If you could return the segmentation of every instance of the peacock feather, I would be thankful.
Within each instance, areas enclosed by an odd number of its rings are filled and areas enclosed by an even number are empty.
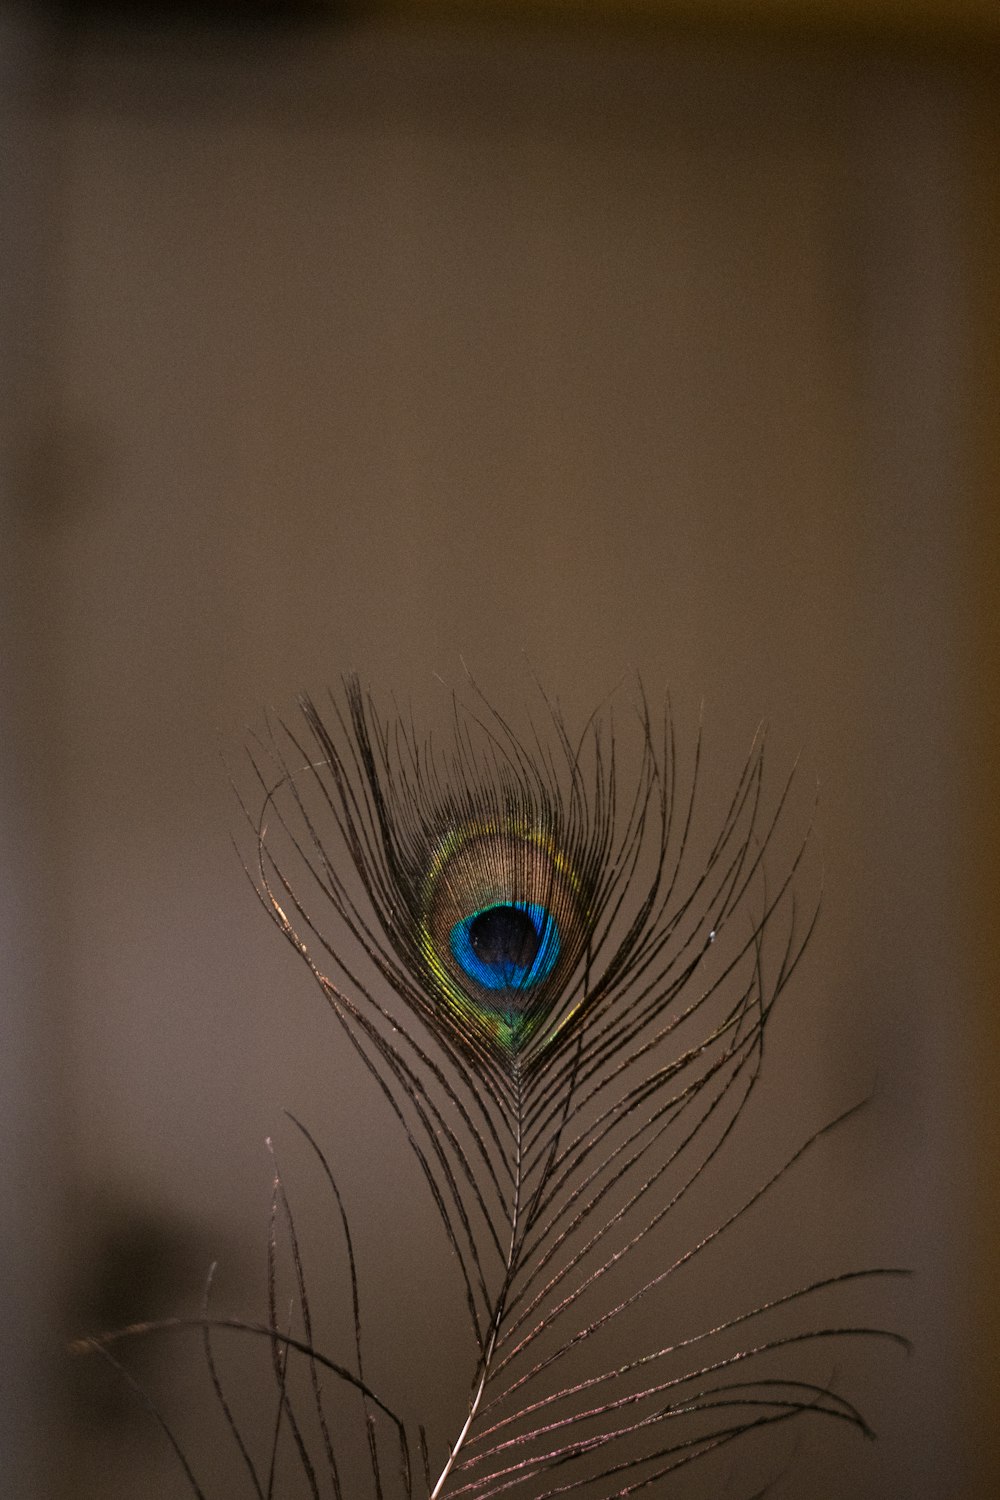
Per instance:
[[[756,738],[731,794],[711,818],[702,811],[701,733],[682,776],[670,711],[657,721],[641,698],[625,736],[609,715],[595,714],[576,737],[544,696],[540,722],[519,733],[474,690],[453,699],[447,735],[421,735],[410,718],[381,710],[353,677],[321,706],[304,697],[298,723],[277,726],[250,748],[261,799],[244,801],[256,849],[249,869],[264,907],[314,975],[345,1041],[401,1130],[447,1243],[465,1324],[465,1368],[453,1371],[459,1400],[451,1433],[427,1436],[419,1410],[400,1411],[372,1386],[353,1243],[340,1189],[326,1155],[302,1125],[336,1204],[354,1335],[347,1350],[320,1351],[294,1222],[277,1172],[268,1262],[268,1320],[257,1325],[210,1318],[207,1293],[200,1327],[214,1390],[248,1488],[260,1500],[283,1493],[275,1453],[287,1441],[305,1494],[484,1500],[673,1494],[685,1475],[749,1433],[811,1416],[869,1431],[857,1407],[822,1377],[776,1372],[775,1359],[845,1339],[896,1338],[873,1327],[824,1321],[790,1329],[774,1319],[849,1282],[899,1273],[883,1269],[839,1271],[672,1339],[671,1299],[685,1267],[740,1221],[819,1140],[822,1130],[680,1246],[667,1235],[722,1155],[757,1086],[767,1017],[796,970],[814,924],[817,904],[795,897],[810,834],[788,843],[791,777],[773,794],[766,787],[763,736]],[[267,1439],[251,1440],[222,1388],[212,1338],[220,1326],[257,1334],[270,1346],[278,1416]],[[295,1308],[279,1316],[276,1268],[280,1225],[291,1248]],[[170,1433],[196,1496],[204,1493]],[[308,1372],[295,1389],[290,1364]]]

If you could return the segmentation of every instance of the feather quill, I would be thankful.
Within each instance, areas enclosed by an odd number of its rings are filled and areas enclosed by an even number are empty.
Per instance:
[[[836,1123],[819,1132],[684,1250],[674,1248],[653,1272],[635,1253],[682,1209],[726,1147],[758,1082],[766,1020],[798,966],[817,914],[814,901],[803,916],[794,890],[810,835],[798,841],[777,879],[768,870],[788,817],[790,777],[775,799],[765,795],[763,736],[758,736],[710,838],[700,829],[700,732],[689,777],[681,778],[670,712],[659,724],[641,702],[631,772],[624,773],[614,727],[595,714],[576,739],[547,698],[544,724],[521,735],[478,694],[454,700],[449,740],[421,737],[410,720],[386,715],[353,677],[321,707],[304,697],[300,725],[278,725],[250,748],[262,806],[244,806],[254,834],[253,884],[267,912],[313,974],[345,1039],[401,1129],[447,1242],[464,1306],[469,1350],[463,1409],[444,1448],[368,1386],[355,1254],[344,1201],[324,1152],[296,1120],[331,1190],[344,1245],[355,1339],[348,1357],[332,1359],[318,1351],[295,1224],[277,1168],[268,1256],[268,1322],[257,1326],[210,1318],[207,1291],[200,1326],[213,1390],[256,1500],[280,1494],[276,1453],[286,1443],[308,1495],[539,1500],[673,1493],[683,1474],[748,1434],[812,1415],[870,1432],[859,1410],[822,1379],[774,1375],[774,1357],[798,1346],[897,1336],[869,1326],[825,1324],[790,1333],[774,1327],[773,1314],[856,1280],[899,1274],[882,1267],[827,1277],[684,1337],[665,1341],[651,1318],[683,1268],[737,1224]],[[213,1356],[212,1330],[236,1326],[270,1341],[277,1405],[269,1455],[255,1457],[224,1392]],[[280,1226],[289,1247],[300,1337],[279,1319],[276,1270]],[[341,1437],[351,1425],[363,1429],[367,1473],[348,1473]],[[321,1376],[335,1379],[342,1400],[332,1421]],[[309,1377],[292,1398],[291,1359],[305,1360]]]

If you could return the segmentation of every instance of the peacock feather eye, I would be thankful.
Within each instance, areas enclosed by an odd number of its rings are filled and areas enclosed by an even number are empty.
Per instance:
[[[585,935],[585,912],[579,880],[550,833],[521,819],[472,823],[451,831],[438,848],[428,876],[420,932],[420,951],[441,1001],[450,1012],[506,1051],[517,1051],[550,1013],[579,956]]]

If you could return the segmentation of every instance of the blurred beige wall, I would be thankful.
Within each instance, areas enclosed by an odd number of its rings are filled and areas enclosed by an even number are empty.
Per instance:
[[[262,1143],[286,1105],[339,1141],[359,1185],[367,1165],[354,1096],[319,1004],[253,904],[227,839],[238,821],[217,752],[238,762],[246,723],[357,666],[379,689],[433,704],[436,674],[459,681],[463,658],[503,702],[526,692],[525,658],[571,713],[583,713],[636,671],[655,699],[668,684],[691,734],[701,704],[721,786],[762,715],[771,723],[778,772],[798,753],[822,787],[824,920],[770,1060],[775,1121],[794,1138],[873,1089],[868,1115],[793,1202],[788,1264],[903,1261],[919,1276],[888,1316],[917,1342],[914,1360],[854,1371],[882,1440],[877,1449],[818,1437],[795,1455],[795,1493],[819,1496],[972,1496],[988,1439],[968,1425],[968,1328],[973,1316],[974,1160],[965,762],[976,706],[968,653],[974,496],[969,486],[970,224],[965,132],[975,80],[930,55],[769,48],[621,33],[354,26],[296,31],[109,29],[45,34],[26,75],[43,84],[46,156],[33,155],[43,207],[24,210],[17,326],[38,328],[29,392],[11,427],[29,476],[11,497],[19,585],[8,619],[17,762],[32,789],[38,900],[15,930],[46,952],[45,985],[10,990],[9,1100],[22,1178],[47,1190],[21,1221],[14,1270],[57,1240],[76,1321],[108,1228],[121,1218],[174,1233],[197,1265],[220,1245],[251,1296],[268,1204]],[[96,1424],[66,1437],[65,1493],[98,1496],[184,1493],[152,1428]],[[0,1407],[28,1445],[31,1413],[57,1427],[26,1383]],[[186,1351],[153,1377],[183,1406]],[[24,1315],[27,1269],[8,1292]]]

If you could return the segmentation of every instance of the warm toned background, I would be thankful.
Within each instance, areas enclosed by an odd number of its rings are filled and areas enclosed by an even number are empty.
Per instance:
[[[564,4],[393,6],[391,20],[308,14],[267,22],[77,7],[0,10],[2,274],[5,984],[0,1068],[4,1187],[0,1495],[26,1499],[183,1494],[154,1429],[66,1376],[63,1338],[132,1314],[128,1287],[173,1306],[219,1251],[245,1306],[258,1287],[269,1166],[261,1143],[289,1105],[338,1143],[377,1248],[394,1237],[370,1171],[393,1144],[369,1139],[318,1001],[253,904],[228,841],[237,821],[219,754],[238,762],[246,727],[355,665],[375,684],[425,704],[468,663],[507,702],[526,690],[525,659],[576,714],[638,672],[654,697],[669,685],[690,729],[702,704],[721,789],[761,716],[772,724],[777,769],[801,750],[806,779],[819,778],[826,889],[822,928],[775,1041],[772,1110],[792,1139],[870,1090],[874,1102],[787,1208],[760,1257],[911,1264],[917,1280],[878,1312],[914,1336],[915,1356],[850,1365],[882,1443],[803,1441],[782,1494],[960,1500],[996,1494],[997,967],[997,333],[999,308],[997,6],[947,3]],[[146,1372],[183,1406],[186,1363],[169,1352]]]

